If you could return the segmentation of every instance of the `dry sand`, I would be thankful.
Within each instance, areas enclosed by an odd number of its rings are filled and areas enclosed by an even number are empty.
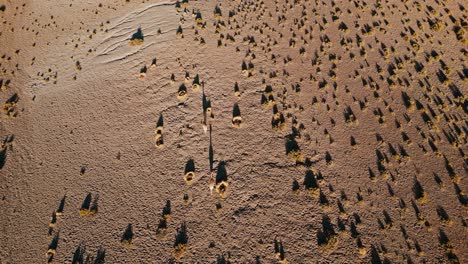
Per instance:
[[[257,0],[168,2],[152,1],[0,0],[0,71],[2,111],[0,119],[0,135],[3,140],[0,156],[0,263],[285,263],[468,263],[466,174],[468,170],[467,149],[467,13],[462,0],[380,1]]]

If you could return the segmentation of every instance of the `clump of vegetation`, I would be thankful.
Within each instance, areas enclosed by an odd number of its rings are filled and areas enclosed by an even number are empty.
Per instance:
[[[11,81],[10,80],[6,80],[0,79],[0,91],[4,91],[8,89]]]
[[[94,259],[94,264],[104,264],[105,262],[106,250],[104,248],[100,247],[99,247],[95,258]]]
[[[201,85],[199,76],[200,75],[196,74],[192,83],[192,88],[193,90],[197,90],[199,89]]]
[[[427,197],[426,193],[423,188],[419,181],[416,178],[414,181],[413,187],[412,189],[416,200],[421,203],[425,203],[427,201]]]
[[[92,194],[90,193],[88,193],[84,200],[80,209],[80,216],[87,217],[93,217],[97,214],[98,210],[98,201],[99,197],[97,194],[93,200],[92,198]]]
[[[191,184],[192,183],[194,178],[195,178],[195,164],[193,159],[189,159],[186,164],[185,166],[184,175],[184,179],[187,184]]]
[[[219,6],[217,4],[214,9],[214,15],[216,19],[218,19],[222,18],[222,12]]]
[[[75,64],[75,68],[77,71],[81,71],[82,69],[82,67],[80,61],[76,61]]]
[[[436,211],[440,221],[444,224],[449,226],[452,225],[452,222],[448,214],[442,206],[439,205],[436,207]]]
[[[304,187],[312,196],[316,197],[318,196],[320,191],[319,186],[317,182],[317,180],[312,170],[307,170],[305,175],[303,185],[304,183]]]
[[[186,88],[185,84],[181,84],[178,89],[178,94],[177,98],[180,100],[182,100],[186,98],[187,92],[187,86]]]
[[[441,247],[445,250],[447,258],[448,258],[450,264],[451,263],[460,263],[458,258],[452,245],[448,237],[445,232],[441,229],[439,231],[439,243]]]
[[[216,192],[220,194],[221,197],[226,197],[227,193],[228,181],[228,177],[226,167],[225,168],[226,164],[223,160],[218,165],[216,177],[215,182],[215,188]]]
[[[160,115],[156,125],[155,136],[156,147],[162,147],[164,143],[163,138],[163,129],[164,121],[163,116],[161,113]]]
[[[180,1],[176,1],[175,3],[175,7],[177,12],[180,12],[182,8],[181,2]]]
[[[287,263],[285,256],[285,254],[282,241],[278,241],[275,237],[274,242],[275,257],[278,259],[279,263]]]
[[[349,105],[348,108],[347,106],[343,112],[344,117],[347,124],[357,124],[357,119],[354,114],[354,113]]]
[[[238,83],[236,82],[235,81],[234,90],[234,95],[239,97],[241,95]]]
[[[84,254],[86,253],[86,249],[85,245],[81,244],[76,248],[76,249],[73,255],[72,260],[72,264],[80,264],[85,263],[85,261]]]
[[[333,160],[330,153],[327,151],[326,150],[325,156],[325,160],[327,165],[330,166],[333,164]]]
[[[165,207],[163,208],[161,216],[163,217],[161,218],[169,219],[171,214],[171,204],[170,200],[167,200],[166,203]]]
[[[295,179],[292,184],[292,190],[294,193],[298,193],[300,189],[300,187],[299,182]]]
[[[121,242],[122,246],[126,247],[130,247],[133,245],[133,241],[134,237],[133,228],[132,224],[128,224],[121,238]]]
[[[180,38],[184,38],[183,33],[183,29],[181,25],[179,25],[178,29],[177,27],[176,35],[180,37]]]
[[[8,117],[16,117],[18,113],[16,110],[16,107],[19,100],[19,97],[17,93],[15,93],[4,103],[3,108],[3,110]]]
[[[275,103],[274,100],[273,95],[269,95],[268,99],[267,100],[265,96],[266,102],[265,100],[265,105],[272,105],[273,115],[271,123],[274,130],[282,130],[285,126],[285,118],[283,114],[279,112],[278,107]]]
[[[49,261],[51,259],[53,259],[53,257],[56,253],[57,248],[59,239],[59,233],[57,233],[52,239],[52,240],[49,245],[47,252],[47,256],[49,257]]]
[[[184,204],[187,204],[185,205],[189,204],[189,195],[188,194],[184,194],[183,197]]]
[[[239,128],[240,127],[242,123],[242,119],[240,109],[237,103],[235,103],[233,109],[233,114],[232,123],[233,127]]]
[[[338,241],[336,232],[335,231],[330,219],[327,215],[323,215],[322,220],[322,229],[317,231],[317,243],[319,247],[323,250],[328,250],[332,249],[336,245]]]
[[[198,10],[195,15],[195,22],[197,25],[201,25],[203,24],[203,20],[201,12]]]
[[[51,216],[51,220],[49,224],[49,227],[52,228],[54,227],[57,221],[57,216],[55,211],[54,210]]]
[[[4,146],[1,146],[0,153],[0,169],[2,169],[5,165],[7,157],[7,153],[8,149],[6,145],[2,145]]]
[[[329,203],[328,199],[324,193],[319,189],[319,202],[320,206],[324,209],[328,209],[329,207]]]
[[[156,234],[157,236],[161,236],[165,234],[167,229],[167,223],[170,217],[171,213],[171,204],[170,200],[167,200],[166,203],[165,207],[162,210],[161,216],[156,230]]]
[[[136,32],[131,36],[130,41],[130,45],[134,46],[135,45],[139,45],[143,44],[144,38],[143,33],[140,27],[139,29],[138,27],[137,32]]]
[[[142,79],[147,76],[146,75],[148,69],[146,65],[145,65],[140,69],[139,78]]]
[[[57,208],[56,213],[57,217],[58,217],[62,216],[64,212],[65,202],[66,196],[63,196],[63,197],[60,202],[59,205],[58,210]]]
[[[362,256],[366,255],[367,251],[367,250],[364,245],[360,237],[359,236],[356,240],[356,242],[358,249],[359,254]]]
[[[187,251],[188,247],[188,235],[187,230],[186,223],[182,223],[175,236],[175,239],[173,247],[174,247],[174,253],[177,259],[178,258],[179,258]]]
[[[429,229],[427,230],[432,230],[431,224],[430,224],[428,220],[426,220],[419,208],[414,200],[412,200],[411,203],[412,206],[416,215],[418,222],[418,224],[423,225],[427,228]]]
[[[295,135],[288,135],[285,140],[286,140],[285,144],[286,154],[287,156],[296,161],[302,161],[302,157],[301,152],[299,145],[296,140],[294,136]]]
[[[156,231],[156,236],[161,235],[165,233],[167,229],[167,219],[163,217],[159,219],[158,225]]]

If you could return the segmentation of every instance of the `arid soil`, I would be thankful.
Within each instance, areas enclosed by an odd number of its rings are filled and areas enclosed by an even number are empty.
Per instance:
[[[468,70],[466,65],[468,29],[466,4],[463,0],[374,1],[284,0],[182,1],[134,0],[96,1],[74,0],[0,0],[0,98],[2,106],[0,121],[0,263],[440,263],[468,263],[466,178],[468,169]]]

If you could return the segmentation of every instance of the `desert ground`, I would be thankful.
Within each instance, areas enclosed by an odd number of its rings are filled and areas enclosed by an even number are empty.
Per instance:
[[[0,115],[0,263],[391,263],[468,263],[467,173],[468,169],[468,68],[468,25],[465,0],[392,1],[388,0],[239,0],[225,1],[95,0],[0,0],[0,97],[2,108]]]

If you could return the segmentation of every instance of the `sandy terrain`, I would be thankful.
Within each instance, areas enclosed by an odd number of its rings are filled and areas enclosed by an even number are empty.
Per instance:
[[[0,150],[0,263],[376,263],[468,263],[466,178],[468,169],[467,142],[468,125],[467,12],[462,0],[381,1],[255,0],[166,2],[155,0],[126,0],[104,1],[78,0],[0,0],[0,81],[1,85]]]

